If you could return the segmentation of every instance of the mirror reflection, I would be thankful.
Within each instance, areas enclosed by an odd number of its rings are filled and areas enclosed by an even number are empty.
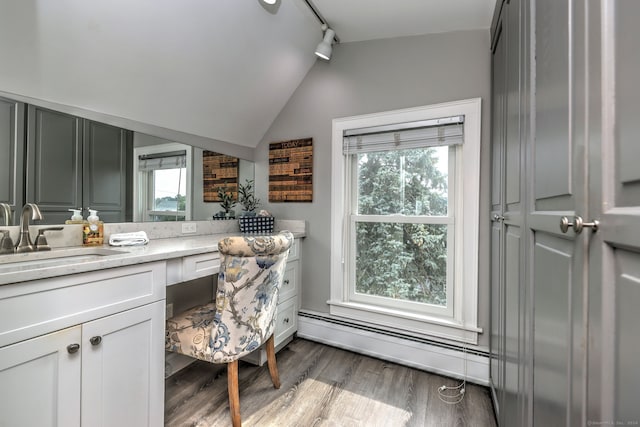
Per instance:
[[[112,125],[67,113],[0,97],[0,214],[3,225],[17,225],[22,208],[27,202],[37,204],[44,218],[38,224],[61,224],[72,217],[72,209],[81,209],[84,219],[88,214],[88,208],[98,211],[100,219],[105,222],[208,220],[221,210],[220,202],[205,194],[207,184],[203,174],[204,153],[211,149],[214,153],[235,154],[236,147],[223,142],[206,140],[201,143],[207,150],[197,147],[200,143],[189,139],[193,136],[185,134],[181,137],[190,141],[193,145],[176,140],[169,140],[125,128]],[[235,184],[254,179],[254,167],[252,162],[233,158],[217,164],[224,166],[233,163]],[[208,174],[224,184],[224,170],[208,170]],[[174,138],[180,138],[162,128],[151,127],[150,132]],[[133,123],[133,127],[146,125]]]
[[[238,182],[254,179],[254,170],[253,163],[245,160],[200,148],[165,140],[148,135],[136,133],[134,137],[133,220],[137,222],[160,221],[207,220],[220,210],[220,200],[218,196],[218,189],[223,188],[231,192],[237,191]]]
[[[203,220],[211,219],[220,209],[220,200],[218,196],[218,189],[223,189],[237,195],[238,183],[254,179],[254,168],[253,163],[239,158],[143,134],[134,134],[133,197],[133,220],[137,222],[160,221]]]

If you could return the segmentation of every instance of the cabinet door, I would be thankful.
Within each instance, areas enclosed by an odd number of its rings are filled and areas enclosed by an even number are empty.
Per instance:
[[[505,44],[506,30],[503,12],[498,19],[493,40],[492,59],[492,108],[491,149],[492,163],[491,222],[491,323],[490,348],[491,352],[490,371],[491,388],[494,395],[494,404],[498,419],[501,418],[504,396],[504,272],[503,264],[504,242],[504,224],[502,220],[504,213],[504,163],[506,120],[506,48]]]
[[[126,427],[163,426],[164,384],[164,300],[100,319],[84,324],[82,328],[82,425],[94,427],[107,427],[111,426]]]
[[[638,361],[640,346],[638,327],[640,323],[640,187],[640,145],[638,138],[640,107],[640,88],[637,81],[640,74],[640,51],[637,44],[640,34],[637,19],[640,14],[640,2],[633,0],[610,0],[597,5],[590,10],[593,31],[602,29],[601,40],[594,34],[589,53],[593,63],[592,69],[602,71],[602,87],[590,82],[590,93],[594,96],[591,123],[602,123],[601,132],[592,133],[591,148],[590,215],[584,220],[599,219],[602,225],[597,233],[584,233],[589,242],[589,325],[590,329],[588,382],[589,386],[589,407],[587,419],[594,424],[637,425],[640,420],[639,394],[640,386],[640,371]],[[601,46],[601,59],[591,51]]]
[[[80,395],[81,355],[80,351],[69,353],[67,346],[80,343],[82,329],[78,326],[0,348],[0,427],[29,426],[48,427],[46,426],[71,427],[80,425]]]
[[[587,424],[583,414],[585,356],[584,345],[586,338],[584,311],[585,287],[586,287],[584,237],[590,234],[589,229],[579,235],[571,229],[564,233],[560,229],[561,218],[565,216],[571,220],[577,215],[586,215],[587,184],[586,179],[586,137],[590,124],[585,118],[585,74],[585,2],[574,2],[570,0],[536,0],[535,5],[535,89],[535,137],[531,149],[530,179],[532,204],[527,216],[528,258],[531,262],[528,274],[532,281],[534,310],[533,321],[533,424],[537,426],[583,426]]]
[[[127,207],[131,205],[131,192],[128,188],[132,185],[130,176],[132,168],[131,159],[132,148],[130,131],[88,120],[84,120],[83,145],[83,207],[90,207],[99,211],[100,218],[107,222],[124,222],[132,218],[127,218]]]
[[[9,224],[7,218],[2,218],[2,225],[11,225],[20,223],[15,221],[15,212],[19,211],[24,203],[23,199],[24,167],[23,169],[25,108],[24,104],[16,101],[0,98],[0,202],[9,204],[13,213],[14,220]]]
[[[26,201],[37,203],[44,217],[40,224],[62,224],[70,215],[68,209],[82,207],[82,138],[81,119],[73,116],[30,105],[28,109],[27,166]]]

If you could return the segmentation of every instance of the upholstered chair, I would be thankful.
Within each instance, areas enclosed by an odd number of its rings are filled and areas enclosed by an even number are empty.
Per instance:
[[[270,375],[275,388],[280,387],[274,347],[274,330],[279,291],[282,284],[287,256],[293,241],[293,235],[287,230],[271,236],[241,236],[224,238],[218,245],[221,261],[215,302],[195,307],[166,321],[166,349],[209,362],[227,364],[229,403],[233,427],[241,426],[238,383],[238,359],[256,350],[265,344]]]

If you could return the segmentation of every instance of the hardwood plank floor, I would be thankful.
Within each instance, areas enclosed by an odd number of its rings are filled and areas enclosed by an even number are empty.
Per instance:
[[[464,401],[455,405],[446,404],[439,399],[437,389],[442,385],[457,385],[458,381],[433,374],[301,339],[296,339],[276,355],[282,385],[280,389],[274,389],[266,366],[258,367],[241,362],[239,368],[240,403],[243,426],[305,427],[310,426],[345,427],[398,427],[450,427],[455,426],[496,427],[488,389],[467,383]],[[226,367],[199,361],[165,380],[165,427],[199,426],[230,426],[227,388]]]

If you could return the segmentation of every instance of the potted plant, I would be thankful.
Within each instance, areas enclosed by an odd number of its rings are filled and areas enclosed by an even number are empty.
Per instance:
[[[220,200],[220,205],[223,210],[214,215],[214,218],[227,219],[235,219],[235,212],[232,208],[236,206],[237,202],[233,197],[233,193],[225,187],[219,187],[217,191],[218,197]]]
[[[260,204],[260,200],[254,196],[254,181],[247,179],[245,185],[239,184],[238,189],[238,197],[239,203],[243,206],[243,210],[240,216],[246,216],[251,217],[256,216],[256,210]]]
[[[239,217],[239,228],[242,233],[269,233],[273,232],[274,224],[274,218],[267,211],[262,211],[258,214],[255,212],[260,204],[260,200],[254,196],[254,181],[247,179],[244,185],[240,184],[238,187],[238,196],[239,202],[244,209]]]

